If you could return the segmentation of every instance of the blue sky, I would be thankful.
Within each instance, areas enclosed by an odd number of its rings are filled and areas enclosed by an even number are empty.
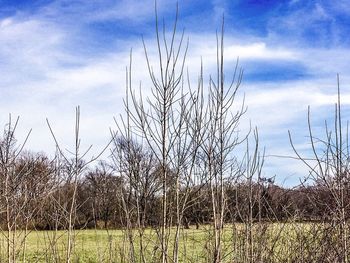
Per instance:
[[[73,141],[74,107],[81,104],[82,118],[82,135],[86,144],[93,143],[97,149],[108,141],[109,127],[115,128],[113,117],[122,113],[122,99],[124,95],[125,68],[128,64],[129,52],[133,47],[135,84],[144,80],[144,93],[148,92],[146,66],[142,48],[141,35],[150,48],[151,58],[154,39],[154,0],[135,1],[87,0],[28,1],[0,0],[0,121],[4,126],[10,114],[21,117],[18,133],[19,142],[27,130],[34,128],[27,146],[32,150],[51,152],[54,146],[45,122],[46,116],[50,119],[60,141],[69,148]],[[343,97],[344,118],[349,115],[346,109],[350,102],[350,5],[347,1],[305,0],[271,1],[209,0],[187,1],[179,1],[179,27],[184,29],[190,43],[187,65],[195,81],[199,70],[199,63],[202,57],[206,74],[213,72],[215,65],[215,32],[219,28],[223,13],[225,17],[226,70],[229,75],[238,56],[245,73],[241,90],[241,96],[245,95],[248,111],[242,123],[243,129],[251,123],[259,127],[262,145],[266,146],[267,154],[265,176],[277,175],[277,182],[287,185],[294,185],[306,171],[301,163],[285,158],[277,158],[270,155],[292,155],[287,133],[290,129],[297,145],[307,156],[307,126],[306,117],[308,104],[312,109],[312,117],[316,132],[322,133],[323,119],[331,118],[336,96],[336,73],[340,74]],[[176,0],[158,0],[159,17],[171,28],[176,8]]]

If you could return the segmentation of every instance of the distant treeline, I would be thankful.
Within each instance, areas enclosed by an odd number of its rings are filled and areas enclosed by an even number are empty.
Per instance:
[[[50,160],[46,155],[26,152],[20,154],[9,168],[13,176],[8,178],[1,173],[0,203],[1,211],[1,228],[6,231],[9,223],[15,222],[17,228],[37,229],[41,230],[66,229],[68,210],[73,199],[76,203],[74,228],[124,228],[126,223],[126,206],[130,222],[136,226],[141,219],[144,227],[155,227],[161,225],[162,202],[161,195],[162,179],[159,166],[148,151],[143,150],[141,146],[132,142],[133,147],[138,149],[133,160],[126,160],[134,163],[133,178],[123,177],[119,168],[124,165],[113,162],[100,162],[94,167],[84,168],[75,189],[70,165],[56,159]],[[334,221],[333,212],[337,205],[332,203],[332,192],[321,183],[310,186],[300,186],[293,188],[284,188],[275,184],[272,179],[258,178],[254,181],[244,180],[233,182],[228,177],[224,184],[225,200],[226,209],[224,215],[225,223],[236,222],[246,222],[249,216],[253,216],[253,221],[259,220],[272,222],[289,221]],[[184,211],[183,218],[184,226],[206,224],[210,224],[213,220],[212,201],[210,186],[205,181],[185,189],[188,194],[187,206]],[[177,183],[170,170],[167,185],[168,203],[176,202],[175,189]],[[118,139],[117,149],[119,153],[125,154],[125,141]],[[169,216],[175,218],[176,209],[169,211]],[[7,205],[11,206],[11,213],[7,213]],[[350,188],[346,189],[348,203]],[[186,195],[180,191],[179,195]]]

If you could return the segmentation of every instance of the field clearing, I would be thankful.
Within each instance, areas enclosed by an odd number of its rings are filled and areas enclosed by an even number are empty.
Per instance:
[[[313,223],[270,223],[260,225],[256,224],[252,226],[252,231],[249,231],[248,225],[240,224],[227,225],[224,229],[223,242],[224,257],[222,262],[244,262],[243,258],[264,258],[266,262],[296,262],[292,260],[303,254],[309,259],[312,252],[312,262],[317,262],[317,258],[322,256],[327,248],[321,245],[325,238],[322,230],[329,226]],[[75,230],[73,262],[129,262],[128,257],[131,251],[127,232],[122,230]],[[67,235],[67,231],[31,231],[28,235],[26,241],[17,251],[18,262],[65,262],[65,256]],[[211,226],[202,224],[198,230],[194,226],[189,229],[182,229],[180,237],[180,262],[208,262],[212,252],[213,242],[213,232]],[[158,262],[160,255],[160,249],[157,242],[157,231],[153,229],[145,229],[142,245],[148,262]],[[137,262],[142,262],[139,256],[140,244],[139,232],[136,228],[133,232],[133,245]],[[2,232],[1,239],[1,262],[5,262],[6,254],[6,232]],[[171,255],[175,229],[171,229],[169,250]],[[18,232],[17,245],[25,233]]]

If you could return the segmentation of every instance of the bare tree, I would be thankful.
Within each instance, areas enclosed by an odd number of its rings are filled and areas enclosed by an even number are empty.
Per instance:
[[[74,150],[64,153],[47,118],[47,124],[49,128],[56,145],[57,151],[57,160],[63,160],[63,162],[58,161],[56,171],[60,174],[64,173],[66,180],[65,184],[69,186],[69,197],[68,201],[64,206],[60,205],[67,224],[67,238],[66,261],[68,263],[72,261],[72,256],[75,240],[75,224],[77,213],[77,206],[78,208],[77,199],[78,183],[89,164],[97,160],[109,146],[110,142],[106,145],[106,147],[95,156],[93,156],[87,161],[84,159],[93,146],[91,145],[83,152],[81,152],[80,123],[80,107],[76,107],[74,142],[75,140]]]
[[[6,262],[16,262],[20,249],[25,248],[27,233],[18,228],[24,220],[26,227],[33,214],[34,213],[28,214],[23,213],[30,205],[32,200],[29,196],[30,192],[26,189],[28,186],[28,176],[32,170],[29,163],[25,163],[21,166],[16,165],[19,159],[25,145],[31,132],[28,133],[24,141],[21,145],[16,145],[15,133],[19,122],[19,118],[13,123],[10,115],[8,124],[5,127],[3,135],[0,142],[0,170],[1,182],[0,211],[2,215],[5,215],[6,231],[2,232],[6,240],[7,253]]]
[[[112,154],[113,168],[123,181],[123,185],[118,192],[118,197],[121,201],[124,225],[126,228],[126,232],[130,247],[129,256],[131,261],[136,261],[136,253],[140,258],[139,262],[146,262],[146,251],[147,243],[144,239],[144,233],[147,226],[154,225],[159,215],[157,212],[159,207],[157,203],[157,197],[161,189],[162,181],[159,172],[159,167],[151,151],[145,146],[134,141],[129,141],[124,137],[115,137],[114,142],[114,147]],[[135,241],[133,231],[134,227],[138,236],[139,249],[138,254],[134,250]]]
[[[313,181],[318,187],[318,194],[320,194],[322,189],[328,191],[330,199],[325,204],[325,208],[323,212],[327,214],[326,220],[331,222],[336,231],[334,236],[334,231],[328,233],[336,239],[328,247],[334,249],[331,254],[335,255],[333,260],[346,263],[349,262],[349,247],[348,218],[350,205],[349,204],[349,185],[350,179],[349,174],[349,141],[348,124],[344,127],[343,125],[340,88],[339,81],[339,76],[337,76],[338,86],[337,90],[338,98],[335,104],[333,129],[329,126],[327,121],[325,121],[325,138],[320,138],[315,136],[311,121],[311,110],[308,106],[308,124],[309,138],[311,147],[310,151],[314,154],[312,158],[303,157],[296,148],[292,139],[291,133],[289,131],[289,137],[291,145],[298,159],[302,161],[309,169],[309,174],[305,181],[308,182]],[[317,202],[315,198],[315,204],[326,201],[319,198]],[[325,238],[324,242],[329,242]]]
[[[82,193],[78,193],[83,196],[81,202],[82,204],[86,203],[85,209],[90,216],[90,218],[94,220],[96,227],[99,220],[103,221],[103,226],[106,230],[109,226],[109,222],[113,223],[112,222],[114,215],[118,209],[119,201],[117,198],[117,194],[118,190],[122,187],[122,179],[114,174],[110,166],[105,162],[99,162],[98,166],[94,170],[90,169],[83,180],[82,188],[80,192],[84,191],[85,195]],[[91,205],[93,210],[94,214],[91,214]],[[86,202],[86,200],[90,200],[90,202]],[[85,220],[89,220],[87,217]]]
[[[179,174],[183,160],[184,153],[187,149],[180,141],[186,136],[186,126],[187,102],[185,98],[184,83],[184,66],[187,49],[187,44],[183,49],[183,44],[184,34],[182,33],[179,40],[176,40],[177,22],[177,17],[169,40],[167,40],[164,26],[162,31],[159,27],[158,18],[156,10],[156,39],[159,63],[157,72],[152,66],[145,43],[144,44],[145,54],[151,80],[153,85],[152,92],[152,98],[148,98],[145,104],[141,94],[137,96],[134,90],[130,87],[132,105],[132,109],[127,106],[127,113],[134,126],[139,130],[136,133],[140,134],[143,140],[151,150],[156,161],[159,165],[161,173],[162,183],[162,217],[159,235],[159,243],[161,255],[161,262],[168,262],[170,258],[169,250],[170,227],[172,223],[172,216],[170,212],[173,208],[169,195],[169,191],[172,186],[168,185],[169,179],[169,173],[173,173],[176,178],[175,193],[176,202],[179,206]],[[176,217],[177,224],[180,224],[180,212],[178,209]],[[175,251],[174,260],[177,261],[177,256]]]
[[[210,77],[208,101],[207,132],[202,147],[205,157],[204,164],[206,168],[206,173],[211,191],[211,201],[214,230],[214,239],[213,262],[221,262],[222,258],[222,252],[224,219],[226,206],[225,187],[225,180],[235,174],[237,175],[240,168],[237,161],[237,156],[234,155],[234,151],[245,138],[239,138],[239,132],[238,127],[242,116],[245,112],[245,107],[243,102],[238,108],[235,102],[236,94],[241,83],[243,71],[238,68],[238,60],[234,70],[232,78],[228,84],[225,77],[224,60],[224,22],[222,22],[221,34],[217,34],[217,68],[216,77]]]

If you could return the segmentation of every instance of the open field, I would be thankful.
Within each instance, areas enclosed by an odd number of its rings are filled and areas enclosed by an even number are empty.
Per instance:
[[[336,251],[326,241],[324,233],[331,233],[323,230],[329,226],[313,223],[275,223],[271,224],[253,225],[253,232],[249,232],[247,226],[242,224],[227,225],[224,230],[223,253],[223,262],[259,262],[258,259],[264,259],[264,262],[294,262],[303,259],[307,262],[317,262],[321,259],[326,260],[325,256],[332,257],[332,252]],[[75,232],[73,256],[73,262],[129,262],[130,245],[127,233],[122,230],[81,230]],[[66,231],[32,231],[28,235],[25,243],[18,250],[18,262],[65,262],[66,245]],[[206,225],[197,230],[194,226],[189,229],[183,229],[180,236],[180,262],[209,262],[213,239],[211,227]],[[158,262],[161,253],[158,246],[156,230],[146,229],[144,233],[142,245],[144,249],[147,262]],[[140,246],[139,232],[135,229],[133,241],[136,262],[143,262],[139,256]],[[1,262],[5,262],[6,256],[5,237],[1,236]],[[175,230],[171,228],[170,239],[174,237]],[[168,251],[172,254],[172,247]],[[335,234],[332,238],[337,238]]]

